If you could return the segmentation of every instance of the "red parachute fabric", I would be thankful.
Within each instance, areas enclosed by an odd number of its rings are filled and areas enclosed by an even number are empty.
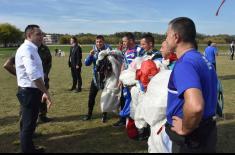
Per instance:
[[[177,57],[175,53],[171,52],[168,58],[169,58],[170,62],[170,63],[176,61],[177,59]]]
[[[136,75],[136,80],[140,80],[143,85],[145,90],[146,90],[147,87],[149,82],[150,82],[151,78],[155,76],[160,70],[160,68],[157,68],[157,67],[153,60],[147,60],[143,62],[142,61],[141,68],[142,69],[137,70]]]
[[[128,118],[127,121],[126,128],[127,134],[130,139],[134,139],[138,137],[138,129],[136,128],[134,120],[130,118]]]

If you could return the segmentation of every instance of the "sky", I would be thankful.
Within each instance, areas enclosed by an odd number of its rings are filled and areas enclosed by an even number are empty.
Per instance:
[[[24,28],[29,24],[38,24],[45,33],[53,33],[70,34],[72,35],[82,33],[105,34],[111,34],[118,32],[128,31],[133,32],[137,31],[144,32],[149,32],[163,34],[166,32],[169,21],[177,17],[189,17],[195,22],[198,33],[209,35],[225,34],[234,35],[235,33],[235,0],[226,0],[226,1],[220,11],[219,16],[215,16],[217,10],[222,1],[223,0],[0,0],[0,23],[9,23],[24,31]]]

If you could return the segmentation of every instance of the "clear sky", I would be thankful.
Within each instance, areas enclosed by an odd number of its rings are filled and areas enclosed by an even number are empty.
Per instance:
[[[224,34],[235,35],[235,0],[227,0],[221,9],[219,16],[214,16],[222,0],[0,0],[0,23],[4,23],[7,22],[14,25],[22,30],[29,24],[36,24],[40,25],[43,31],[47,33],[63,33],[74,34],[83,33],[106,34],[111,34],[116,32],[129,31],[133,32],[135,31],[159,33],[162,34],[166,32],[168,22],[176,17],[182,16],[186,16],[194,20],[198,32],[209,35]]]

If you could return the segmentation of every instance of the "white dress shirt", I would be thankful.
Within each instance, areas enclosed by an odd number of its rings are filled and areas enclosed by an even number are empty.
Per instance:
[[[230,46],[232,49],[234,45],[234,43],[231,43]]]
[[[31,42],[27,40],[24,41],[24,42],[19,48],[16,53],[15,62],[16,71],[17,77],[17,82],[19,87],[26,87],[33,88],[37,88],[37,87],[34,81],[40,78],[44,79],[44,75],[43,71],[42,62],[40,57],[38,53],[38,47],[34,44]]]

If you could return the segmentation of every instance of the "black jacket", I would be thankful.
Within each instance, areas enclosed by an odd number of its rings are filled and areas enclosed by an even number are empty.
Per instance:
[[[70,48],[69,64],[69,67],[76,67],[78,65],[80,68],[82,65],[82,49],[79,45],[75,45],[75,46]]]

